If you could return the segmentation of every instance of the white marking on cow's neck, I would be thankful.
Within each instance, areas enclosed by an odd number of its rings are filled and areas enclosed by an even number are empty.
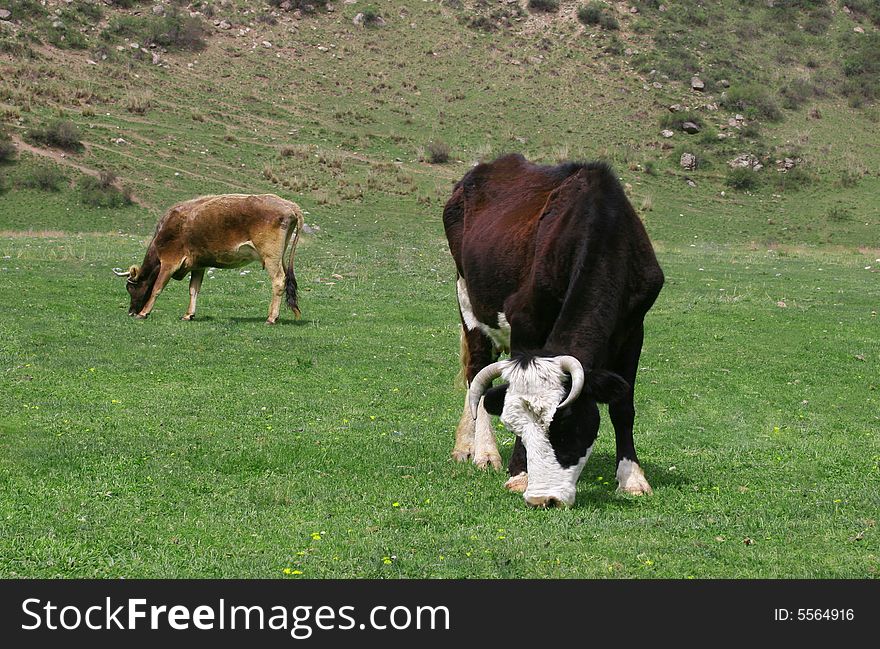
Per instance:
[[[491,340],[497,350],[509,352],[510,346],[510,326],[504,313],[499,311],[497,318],[498,322],[497,327],[493,327],[478,320],[474,312],[464,279],[459,277],[457,281],[457,291],[459,304],[464,324],[468,330],[478,329]]]
[[[582,471],[592,451],[593,445],[588,447],[584,456],[579,459],[578,463],[564,468],[559,464],[547,437],[539,434],[527,442],[524,436],[523,441],[526,446],[528,457],[528,486],[523,495],[527,501],[548,497],[553,498],[568,506],[573,505],[576,497],[576,485]]]

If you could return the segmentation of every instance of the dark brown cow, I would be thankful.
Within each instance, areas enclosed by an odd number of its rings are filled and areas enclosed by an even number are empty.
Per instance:
[[[600,420],[597,401],[607,402],[617,441],[617,478],[620,490],[637,495],[652,491],[638,462],[632,437],[634,417],[633,391],[643,338],[643,319],[660,292],[664,279],[645,229],[612,172],[605,164],[565,164],[554,167],[532,165],[519,155],[509,155],[473,168],[456,186],[444,210],[444,227],[458,274],[458,297],[462,326],[462,364],[470,389],[457,432],[453,458],[501,468],[489,414],[497,414],[517,437],[509,466],[508,489],[522,491],[529,505],[573,504],[577,481],[597,435]],[[502,351],[511,351],[511,360],[496,361]],[[498,375],[507,383],[487,390]]]
[[[190,302],[183,319],[192,320],[195,315],[197,296],[207,268],[237,268],[259,260],[272,280],[272,294],[267,323],[274,324],[278,319],[282,295],[286,294],[287,303],[297,318],[301,315],[297,302],[297,284],[294,272],[294,254],[303,225],[303,213],[297,204],[272,194],[255,195],[227,194],[200,197],[174,205],[159,221],[141,266],[133,266],[126,272],[115,271],[117,275],[128,277],[127,288],[131,298],[129,314],[143,320],[149,315],[158,296],[171,278],[181,280],[190,272]],[[282,259],[289,243],[289,258],[285,268]]]

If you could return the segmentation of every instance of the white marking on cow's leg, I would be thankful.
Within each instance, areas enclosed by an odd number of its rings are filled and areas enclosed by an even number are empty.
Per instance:
[[[616,474],[618,485],[618,491],[635,495],[652,494],[652,490],[639,464],[628,459],[624,458],[619,462]]]
[[[475,430],[475,422],[472,416],[469,405],[468,395],[466,394],[463,412],[456,431],[456,441],[451,455],[455,461],[460,462],[468,461],[473,454],[473,450]]]
[[[205,271],[205,269],[194,269],[191,273],[189,288],[190,296],[190,301],[186,312],[182,319],[185,320],[191,320],[195,317],[197,299],[202,283]]]
[[[463,278],[459,277],[457,281],[457,293],[460,310],[465,327],[469,330],[477,328],[479,324],[474,314],[469,296],[467,290],[466,284]]]
[[[524,471],[510,478],[505,482],[504,487],[510,491],[516,493],[524,493],[528,487],[528,473]]]
[[[494,432],[492,425],[491,417],[484,407],[484,399],[481,399],[478,409],[478,415],[475,424],[475,433],[474,442],[473,461],[479,468],[485,468],[490,465],[497,470],[501,470],[501,458],[498,451]]]

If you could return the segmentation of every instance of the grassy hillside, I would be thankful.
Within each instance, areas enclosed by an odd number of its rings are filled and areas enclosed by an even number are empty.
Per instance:
[[[427,1],[282,3],[0,1],[11,16],[0,24],[0,567],[4,577],[877,577],[880,564],[876,516],[880,483],[877,394],[880,233],[876,8],[869,2],[673,2],[596,3]],[[637,397],[636,443],[655,496],[636,499],[614,494],[613,434],[606,421],[580,483],[575,509],[533,512],[493,474],[448,459],[464,394],[453,387],[459,350],[454,275],[439,216],[453,183],[474,163],[511,150],[540,161],[601,158],[612,161],[655,244],[668,281],[649,317]],[[109,269],[139,262],[159,214],[171,204],[202,193],[271,191],[302,204],[314,233],[304,238],[296,258],[304,320],[266,328],[269,282],[261,268],[217,272],[205,282],[196,322],[181,323],[187,288],[173,281],[146,322],[132,321],[123,284]],[[732,170],[727,162],[746,153],[763,168]],[[511,435],[498,427],[503,456],[513,448]],[[681,168],[684,153],[695,156],[695,169]],[[698,124],[700,133],[683,132],[684,120]]]
[[[663,13],[649,3],[637,3],[638,15],[607,4],[620,20],[617,31],[580,23],[576,14],[581,3],[563,2],[557,14],[519,9],[508,27],[471,26],[498,3],[399,2],[382,4],[383,27],[357,27],[352,20],[365,3],[338,4],[330,14],[320,10],[297,19],[268,5],[233,2],[193,5],[201,15],[154,16],[151,2],[119,10],[95,4],[95,19],[65,7],[58,22],[81,36],[81,47],[53,48],[52,13],[33,2],[14,2],[12,27],[4,27],[0,110],[8,133],[25,136],[62,118],[76,125],[85,150],[69,156],[82,166],[116,173],[150,211],[143,230],[167,204],[196,194],[227,191],[276,191],[325,212],[371,200],[378,192],[397,196],[417,214],[433,214],[471,162],[515,149],[545,162],[565,158],[610,158],[659,239],[684,240],[692,230],[724,240],[870,245],[879,219],[875,200],[878,190],[877,109],[863,98],[856,109],[844,91],[842,62],[853,56],[850,39],[876,39],[876,29],[867,17],[841,11],[837,3],[801,2],[786,11],[759,3],[665,3]],[[765,168],[746,181],[732,179],[727,162],[745,152],[760,158]],[[204,36],[156,36],[164,22],[192,20]],[[691,136],[676,128],[667,140],[659,132],[685,115],[703,126],[702,132]],[[431,143],[448,144],[452,162],[442,165],[425,163]],[[683,152],[695,154],[698,168],[686,172],[679,164]],[[703,93],[690,90],[690,73],[700,74],[708,89]],[[828,17],[820,34],[809,26],[819,8]],[[783,94],[798,78],[806,83],[794,101]],[[795,170],[778,173],[776,160],[798,160]],[[6,168],[6,185],[17,185],[16,169]],[[746,119],[735,128],[727,124],[738,113]],[[782,51],[799,61],[781,62]],[[52,226],[43,218],[34,227]]]

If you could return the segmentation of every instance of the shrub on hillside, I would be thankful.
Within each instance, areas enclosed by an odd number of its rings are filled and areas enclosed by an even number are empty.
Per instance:
[[[156,45],[172,50],[184,50],[193,51],[205,48],[205,31],[202,21],[197,18],[174,11],[162,16],[149,15],[145,16],[135,15],[119,17],[101,35],[108,40],[112,40],[116,37],[126,37],[136,41],[142,46]]]
[[[607,6],[602,3],[594,1],[580,7],[577,13],[579,21],[586,25],[598,25],[604,29],[609,30],[615,30],[619,29],[619,24],[617,20],[611,13],[607,11]]]
[[[58,120],[45,127],[32,129],[25,133],[25,139],[33,144],[59,148],[66,151],[77,152],[82,150],[83,146],[79,138],[79,133],[75,124],[68,120]]]
[[[94,207],[118,208],[132,204],[131,192],[126,188],[121,189],[116,185],[117,179],[113,172],[102,171],[99,177],[86,176],[79,183],[80,199],[83,204]]]
[[[14,161],[16,157],[16,149],[7,133],[0,132],[0,163],[6,163]]]
[[[451,151],[449,145],[441,141],[433,141],[426,147],[428,161],[435,164],[440,164],[448,162]]]
[[[757,188],[760,184],[760,176],[750,168],[745,168],[741,167],[739,168],[731,169],[728,173],[725,181],[728,186],[734,189],[746,191]]]
[[[382,21],[381,14],[375,5],[368,5],[363,8],[361,12],[363,15],[363,24],[368,27],[373,26],[378,26]]]
[[[690,112],[665,112],[660,116],[659,124],[662,129],[681,130],[684,122],[692,122],[702,128],[704,124],[702,117],[698,114]]]
[[[780,192],[800,189],[815,184],[819,180],[818,176],[799,165],[785,173],[780,173],[776,174],[775,183],[775,189]]]
[[[45,27],[46,40],[54,46],[60,49],[72,49],[81,50],[88,48],[88,43],[84,35],[80,32],[78,28],[62,20]]]
[[[40,166],[35,168],[25,175],[19,181],[20,186],[27,188],[54,192],[60,190],[62,184],[66,182],[67,178],[60,170],[53,166]]]
[[[868,17],[875,25],[880,26],[880,4],[875,0],[846,0],[845,5],[858,15],[862,15]]]
[[[0,5],[3,8],[12,12],[11,20],[31,20],[46,15],[48,11],[39,0],[8,0]]]
[[[785,85],[780,90],[780,94],[783,98],[783,107],[792,110],[799,108],[805,102],[814,94],[814,89],[811,83],[805,79],[795,79]]]
[[[559,0],[528,0],[528,8],[536,11],[549,12],[557,12],[559,9]]]
[[[758,84],[750,84],[743,86],[730,87],[721,103],[725,108],[742,112],[751,119],[763,119],[769,121],[779,121],[782,117],[781,110],[765,86]]]
[[[874,32],[869,34],[851,35],[844,41],[845,54],[843,60],[843,71],[846,78],[843,88],[844,93],[853,98],[858,98],[870,101],[880,97],[880,33]]]
[[[124,104],[127,111],[134,114],[142,115],[147,113],[152,106],[152,93],[148,91],[133,94],[126,98]]]
[[[328,4],[328,0],[290,0],[290,10],[299,10],[304,13],[315,13],[319,8],[326,10]],[[281,4],[283,4],[285,0],[268,0],[268,4],[279,9]]]
[[[594,25],[598,24],[603,12],[603,8],[602,5],[596,2],[590,2],[589,4],[579,7],[577,14],[579,21],[586,25]]]

